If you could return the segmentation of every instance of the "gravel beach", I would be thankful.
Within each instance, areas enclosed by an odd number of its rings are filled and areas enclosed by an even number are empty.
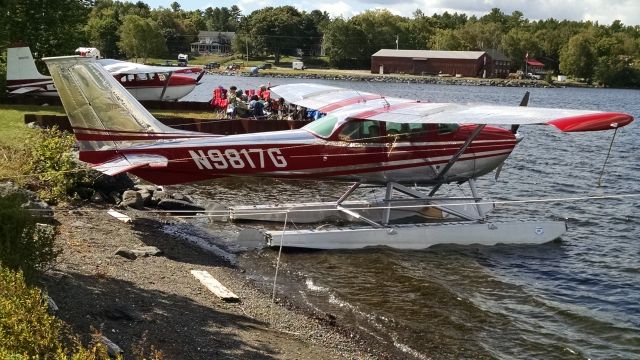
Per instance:
[[[160,351],[165,359],[367,359],[389,357],[379,353],[374,355],[367,342],[348,330],[287,304],[286,297],[276,296],[276,304],[271,305],[271,295],[253,285],[241,269],[227,260],[168,234],[162,230],[168,220],[144,213],[127,212],[134,220],[126,224],[107,214],[108,208],[93,205],[74,209],[56,209],[54,217],[59,224],[58,244],[62,251],[57,263],[42,277],[42,285],[60,309],[55,313],[87,342],[94,330],[99,331],[123,350],[125,359],[149,356],[152,350]],[[240,297],[240,302],[228,303],[218,298],[191,275],[190,270],[205,270]],[[162,255],[141,257],[132,260],[115,254],[119,248],[135,249],[142,246],[155,246],[162,251]]]

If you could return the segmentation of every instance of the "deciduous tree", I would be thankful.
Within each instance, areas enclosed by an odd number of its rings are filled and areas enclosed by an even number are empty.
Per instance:
[[[137,58],[141,57],[144,63],[148,57],[155,56],[161,56],[166,50],[165,39],[157,23],[150,19],[144,19],[136,15],[127,15],[124,19],[123,23],[119,30],[121,40],[118,44],[119,48],[129,57]]]
[[[294,54],[296,49],[300,47],[301,41],[302,16],[300,12],[292,6],[282,6],[280,7],[268,7],[252,12],[248,18],[248,33],[252,42],[261,43],[268,52],[274,55],[275,63],[278,64],[283,54]]]
[[[591,34],[586,31],[573,36],[561,51],[560,58],[560,69],[563,73],[588,80],[593,78],[597,58],[594,49],[594,44],[595,40]]]

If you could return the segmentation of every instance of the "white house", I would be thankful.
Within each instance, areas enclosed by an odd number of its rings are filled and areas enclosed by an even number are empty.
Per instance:
[[[198,41],[190,44],[191,50],[192,53],[209,54],[224,54],[232,52],[232,44],[235,37],[235,32],[205,31],[200,31],[198,35]]]

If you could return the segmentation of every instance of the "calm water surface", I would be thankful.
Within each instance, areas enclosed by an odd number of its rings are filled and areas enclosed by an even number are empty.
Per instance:
[[[565,201],[500,205],[491,216],[496,219],[568,219],[569,229],[561,241],[535,246],[454,247],[441,246],[423,251],[398,251],[387,249],[347,251],[284,252],[279,290],[323,313],[334,314],[338,321],[358,328],[396,358],[592,359],[640,359],[640,201],[637,197],[620,200]],[[525,137],[507,162],[497,183],[490,174],[478,182],[481,193],[494,200],[557,198],[640,193],[640,136],[638,121],[619,131],[601,188],[596,184],[613,132],[565,134],[546,126],[520,127]],[[342,184],[231,179],[190,186],[191,191],[224,204],[242,204],[332,200],[349,186]],[[311,80],[316,82],[394,96],[446,102],[518,104],[525,90],[520,88],[378,83]],[[640,91],[560,88],[556,89],[531,89],[531,106],[624,111],[640,119]],[[304,80],[208,76],[187,100],[207,101],[213,87],[219,85],[248,88],[269,82],[274,85]],[[275,251],[249,251],[241,257],[253,278],[266,284],[273,281]],[[212,224],[210,230],[219,236],[218,242],[232,241],[231,232],[254,224]],[[455,194],[468,193],[467,187],[450,186],[444,190]]]

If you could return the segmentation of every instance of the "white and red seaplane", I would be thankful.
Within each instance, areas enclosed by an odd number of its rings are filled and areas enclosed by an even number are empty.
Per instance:
[[[633,117],[624,113],[489,105],[476,106],[445,103],[428,103],[388,97],[346,89],[315,84],[297,84],[276,86],[271,90],[291,103],[327,114],[299,130],[224,136],[176,130],[160,123],[100,66],[88,59],[79,57],[45,58],[80,146],[80,159],[96,169],[110,175],[127,172],[156,184],[177,184],[233,176],[323,180],[354,182],[352,186],[337,202],[236,208],[231,216],[236,218],[306,222],[321,220],[328,212],[344,214],[366,226],[330,229],[274,231],[265,233],[269,244],[313,248],[357,248],[380,245],[411,249],[425,248],[438,243],[479,244],[514,243],[544,243],[559,237],[567,230],[563,221],[500,222],[488,221],[486,215],[493,206],[482,201],[475,186],[475,179],[497,169],[507,159],[519,140],[514,128],[506,129],[489,125],[509,125],[548,124],[562,131],[595,131],[619,128],[633,122]],[[361,184],[386,186],[384,199],[375,204],[345,200]],[[435,196],[442,184],[468,182],[473,196],[465,198],[440,198]],[[393,220],[408,214],[442,221],[399,225]],[[416,184],[432,187],[428,193],[412,188]]]
[[[104,67],[114,77],[138,100],[153,100],[174,101],[179,100],[193,91],[204,72],[201,68],[193,67],[170,67],[152,66],[111,59],[99,59],[99,52],[93,48],[79,48],[82,52],[83,56],[96,58],[96,62]],[[39,73],[37,69],[29,47],[7,48],[7,89],[10,94],[30,94],[46,96],[58,96],[57,92],[51,77]],[[200,74],[195,76],[186,74]]]

